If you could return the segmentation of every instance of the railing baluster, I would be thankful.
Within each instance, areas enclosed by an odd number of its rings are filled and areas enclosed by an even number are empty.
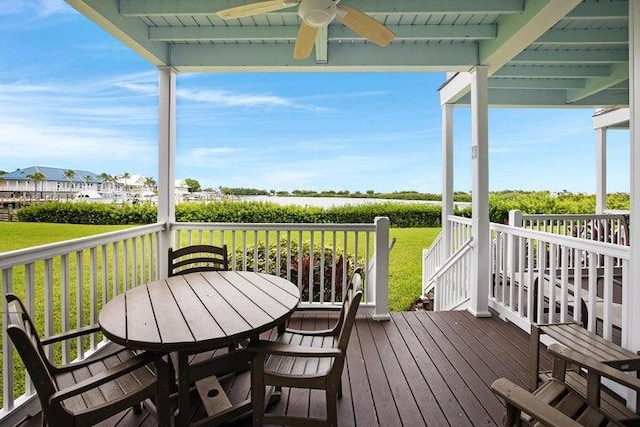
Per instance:
[[[334,303],[336,302],[336,274],[338,258],[337,253],[338,255],[337,248],[337,233],[334,229],[332,232],[332,246],[331,250],[333,263],[332,261],[331,284],[331,302]],[[365,284],[367,279],[365,276]]]
[[[314,248],[314,233],[310,231],[309,242],[309,268],[307,280],[308,280],[309,303],[313,303],[314,289],[314,267],[315,263]]]
[[[84,268],[83,251],[76,251],[76,327],[81,328],[84,324]],[[82,339],[80,336],[75,339],[76,343],[76,358],[80,359],[80,360],[84,358],[84,351]]]
[[[97,321],[98,308],[97,299],[98,279],[97,270],[97,247],[91,247],[89,251],[90,255],[90,279],[89,277],[90,285],[89,289],[90,293],[90,324],[95,324]],[[96,334],[90,334],[90,349],[94,351],[97,347],[96,338]]]
[[[69,330],[69,312],[70,314],[69,305],[69,259],[68,254],[64,253],[61,258],[61,310],[60,314],[61,320],[61,332],[63,333]],[[66,341],[61,343],[62,347],[62,364],[66,364],[69,363],[69,343]]]
[[[6,268],[1,270],[2,276],[3,297],[1,304],[3,316],[2,338],[3,348],[2,354],[3,390],[3,410],[10,411],[14,408],[14,369],[13,346],[10,342],[6,327],[8,322],[8,304],[4,296],[13,292],[12,279],[12,268]]]
[[[325,232],[320,230],[320,251],[319,249],[320,257],[320,276],[319,280],[320,286],[320,302],[325,302],[325,280]]]

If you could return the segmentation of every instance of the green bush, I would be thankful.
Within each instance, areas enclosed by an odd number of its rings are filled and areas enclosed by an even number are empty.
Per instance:
[[[127,205],[96,203],[74,203],[53,201],[39,204],[33,204],[22,208],[17,211],[18,221],[31,222],[61,223],[103,225],[147,224],[156,222],[157,212],[156,206],[148,203]]]
[[[392,227],[441,227],[441,209],[439,205],[386,203],[338,206],[324,209],[318,207],[282,206],[274,203],[229,201],[210,203],[181,203],[176,206],[176,218],[178,222],[280,223],[372,223],[377,216],[387,216]],[[156,222],[156,205],[146,203],[131,205],[88,203],[49,202],[20,208],[17,213],[19,221],[105,225],[146,224]],[[489,194],[489,215],[492,222],[503,223],[507,220],[509,210],[518,209],[528,214],[586,214],[595,212],[595,196],[569,193],[554,196],[549,192],[503,191]],[[629,194],[615,193],[608,196],[608,209],[629,209]],[[456,209],[456,215],[471,217],[471,208]]]
[[[283,206],[272,203],[252,202],[223,201],[212,203],[184,203],[176,205],[176,218],[178,222],[219,222],[242,223],[372,223],[377,216],[388,216],[393,227],[440,227],[440,210],[438,206],[415,204],[395,204],[391,203],[336,207],[325,209],[317,207]],[[155,205],[149,204],[122,205],[95,203],[80,203],[48,202],[40,204],[34,204],[20,209],[17,214],[20,221],[104,225],[137,224],[155,223],[157,209]]]
[[[295,241],[290,242],[286,239],[282,239],[278,242],[270,243],[268,253],[268,272],[266,268],[267,264],[266,247],[265,242],[259,242],[256,249],[255,245],[247,246],[245,253],[241,248],[236,249],[235,260],[235,269],[242,270],[246,265],[246,269],[253,271],[257,263],[256,272],[267,272],[285,278],[289,276],[291,281],[297,285],[299,275],[302,275],[301,280],[302,290],[301,297],[302,301],[309,301],[309,278],[311,259],[311,248],[309,242],[302,242],[302,265],[299,265],[299,244]],[[345,254],[343,249],[336,247],[334,252],[329,248],[325,248],[323,254],[321,246],[313,245],[313,301],[320,302],[320,292],[321,266],[324,270],[323,283],[325,301],[330,299],[332,288],[332,277],[335,277],[335,301],[342,301],[342,289],[343,277],[347,280],[353,273],[354,267],[352,263],[353,255]],[[280,259],[280,268],[276,272],[278,255]],[[364,265],[364,260],[359,259],[357,264]],[[344,273],[345,263],[347,270],[346,277]],[[324,257],[324,264],[320,265],[322,257]],[[291,254],[291,260],[287,259],[288,254]],[[255,256],[257,248],[257,260]],[[290,272],[286,271],[290,266]],[[333,267],[335,263],[335,274]]]

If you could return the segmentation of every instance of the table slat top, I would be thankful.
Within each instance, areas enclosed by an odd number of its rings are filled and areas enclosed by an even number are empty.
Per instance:
[[[224,271],[220,272],[200,272],[176,276],[142,285],[116,297],[106,305],[100,313],[99,322],[106,336],[114,342],[131,347],[149,350],[172,351],[195,351],[223,346],[245,339],[274,327],[295,310],[300,298],[299,290],[294,284],[282,278],[261,273]]]

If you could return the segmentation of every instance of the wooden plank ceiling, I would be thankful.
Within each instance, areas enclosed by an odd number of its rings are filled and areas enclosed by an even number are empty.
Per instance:
[[[297,5],[265,14],[222,21],[215,13],[219,10],[251,3],[253,0],[65,0],[70,4],[154,65],[171,67],[180,72],[343,72],[348,71],[431,72],[464,72],[481,63],[490,67],[490,104],[510,106],[628,106],[628,0],[345,0],[341,3],[365,12],[391,30],[397,37],[386,47],[377,47],[335,20],[325,29],[318,31],[314,50],[308,59],[293,59],[293,49],[300,22]],[[458,89],[450,99],[460,104],[468,103],[467,91]]]

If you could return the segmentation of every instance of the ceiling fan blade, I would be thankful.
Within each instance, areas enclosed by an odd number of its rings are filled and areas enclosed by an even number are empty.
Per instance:
[[[303,22],[300,26],[297,36],[294,49],[294,59],[305,59],[309,57],[314,46],[316,39],[317,32],[317,28],[309,26]]]
[[[395,37],[394,33],[376,20],[368,15],[351,7],[341,4],[337,6],[338,11],[336,17],[339,21],[353,31],[374,43],[382,47],[387,46]]]
[[[298,5],[298,0],[265,0],[267,1],[262,1],[231,8],[221,10],[216,13],[222,19],[232,19],[256,15],[291,7]]]

